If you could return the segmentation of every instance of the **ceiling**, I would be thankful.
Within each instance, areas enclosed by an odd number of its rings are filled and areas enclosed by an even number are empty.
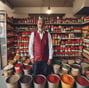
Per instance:
[[[1,0],[7,3],[13,7],[48,7],[49,4],[49,0]],[[53,7],[73,7],[73,4],[74,0],[50,0],[50,6]]]

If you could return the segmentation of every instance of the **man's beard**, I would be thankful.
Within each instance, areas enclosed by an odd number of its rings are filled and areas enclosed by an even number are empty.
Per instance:
[[[39,28],[39,31],[44,31],[44,28]]]

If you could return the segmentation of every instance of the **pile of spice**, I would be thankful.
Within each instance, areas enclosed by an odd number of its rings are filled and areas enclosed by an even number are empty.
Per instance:
[[[33,67],[29,65],[25,65],[24,68],[24,69],[28,70],[32,68]]]
[[[45,78],[43,76],[37,75],[39,76],[34,77],[34,81],[38,84],[41,84],[45,82]]]
[[[15,75],[10,76],[9,79],[8,77],[6,81],[8,82],[6,83],[14,83],[18,81],[19,79],[19,77]]]
[[[89,82],[86,78],[82,76],[78,76],[76,79],[76,80],[80,85],[85,86],[89,86]]]
[[[18,60],[20,57],[21,56],[17,55],[14,57],[14,60]]]
[[[71,76],[66,74],[62,76],[62,81],[65,83],[72,85],[74,82],[74,78]]]
[[[24,76],[20,79],[21,83],[29,83],[31,81],[31,77],[26,75]]]
[[[48,81],[52,82],[50,83],[55,83],[59,82],[60,79],[58,79],[60,78],[55,75],[49,75],[48,77]]]

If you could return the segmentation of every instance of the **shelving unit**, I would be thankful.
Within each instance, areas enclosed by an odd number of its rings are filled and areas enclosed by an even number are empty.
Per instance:
[[[19,31],[19,35],[17,37],[17,45],[16,54],[19,54],[21,57],[26,56],[24,57],[29,57],[28,50],[29,42],[31,31],[35,30],[35,27],[33,26],[28,27],[28,25],[24,27],[22,26],[21,28],[21,25],[18,26],[15,25],[17,32],[18,33]],[[20,26],[20,28],[18,27]]]
[[[83,51],[83,56],[88,59],[89,59],[89,24],[85,26],[84,26],[82,31],[83,33],[83,48],[84,46]]]
[[[82,20],[84,19],[73,19],[71,22],[71,19],[61,19],[61,18],[57,16],[52,17],[50,16],[45,16],[47,15],[43,16],[45,20],[45,29],[50,32],[51,36],[52,36],[52,40],[54,49],[54,57],[70,57],[74,56],[79,57],[77,56],[82,56],[83,49],[82,45],[83,45],[82,31],[82,27],[86,24],[88,24],[87,22],[82,23]],[[18,39],[14,41],[16,43],[14,47],[13,45],[13,48],[16,48],[15,54],[19,54],[22,58],[24,56],[28,57],[29,56],[28,53],[28,49],[30,36],[31,32],[36,30],[37,28],[37,18],[40,16],[32,16],[31,18],[31,16],[28,18],[21,19],[17,18],[10,18],[14,21],[12,22],[11,20],[6,23],[11,24],[14,28],[13,32],[16,33],[14,37],[15,37]],[[10,36],[8,36],[8,38],[12,37],[12,35]],[[11,30],[9,29],[7,30],[11,32]],[[13,44],[12,42],[11,44]],[[11,48],[12,50],[12,47]]]
[[[11,18],[7,17],[7,49],[8,53],[7,54],[8,58],[7,56],[8,60],[14,59],[13,58],[14,56],[16,51],[16,47],[15,46],[16,42],[15,42],[17,39],[16,34],[17,36],[17,34],[14,27],[13,22],[13,18]]]
[[[51,28],[51,32],[50,32],[52,36],[53,41],[53,45],[55,45],[54,48],[54,58],[55,56],[58,57],[63,57],[61,56],[65,57],[68,56],[66,57],[70,56],[68,57],[77,56],[81,56],[83,46],[82,48],[82,31],[81,27],[77,27],[73,26],[75,27],[68,25],[70,26],[58,26],[60,27],[56,26]],[[58,40],[60,43],[60,44],[56,45],[58,44],[54,44],[57,43]]]
[[[62,49],[61,42],[66,42],[68,40],[77,42],[75,41],[79,40],[77,41],[81,40],[82,41],[81,36],[75,38],[75,36],[73,37],[68,36],[72,33],[72,36],[74,33],[74,35],[78,34],[77,35],[79,34],[80,36],[81,32],[81,22],[79,20],[81,19],[75,19],[69,20],[71,19],[64,19],[66,20],[59,18],[61,17],[56,16],[52,17],[54,16],[50,17],[52,16],[45,16],[47,15],[43,16],[45,20],[45,29],[51,33],[52,37],[53,40],[51,41],[56,41],[53,44],[54,50],[55,51],[56,51],[56,53],[58,53],[58,55],[57,55],[54,53],[54,56],[71,56],[70,52],[72,51],[68,51],[69,47],[72,46],[71,50],[72,49],[73,49],[72,52],[73,54],[78,56],[79,55],[80,57],[80,53],[78,54],[74,53],[77,52],[77,53],[80,52],[80,51],[75,51],[77,50],[72,48],[75,47],[79,45],[80,46],[81,46],[82,42],[81,45],[80,42],[79,41],[76,45],[76,43],[72,43],[71,45],[66,44],[65,46],[66,48],[65,52],[63,48],[63,51],[61,51]],[[25,55],[26,56],[28,56],[28,51],[27,53],[29,40],[26,41],[25,39],[31,36],[27,36],[31,34],[24,34],[27,32],[35,31],[37,26],[36,23],[37,25],[37,18],[40,16],[35,17],[37,16],[33,16],[31,17],[30,15],[30,18],[21,19],[17,18],[18,19],[14,18],[13,17],[13,22],[10,21],[9,23],[14,23],[15,30],[18,34],[19,31],[19,34],[17,36],[17,41],[18,39],[17,43],[18,42],[16,46],[17,46],[16,53],[16,54],[20,54],[21,57]],[[57,36],[57,34],[60,36],[54,37],[52,36],[56,34]],[[55,49],[57,48],[54,47],[59,47],[59,51],[58,49],[56,50]],[[67,37],[64,36],[64,37],[61,35],[67,35]],[[63,28],[60,28],[61,27]],[[25,49],[27,50],[24,50]],[[82,49],[81,51],[82,52]],[[63,55],[62,54],[63,52]],[[64,54],[65,53],[67,54]]]

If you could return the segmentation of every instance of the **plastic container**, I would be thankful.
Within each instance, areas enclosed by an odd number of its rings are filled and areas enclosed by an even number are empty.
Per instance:
[[[78,76],[76,79],[76,88],[89,88],[89,80],[87,79],[83,76]]]
[[[68,64],[70,64],[70,65],[75,63],[75,61],[73,60],[68,60]]]
[[[15,75],[17,75],[20,79],[23,75],[23,72],[19,72],[21,73],[15,73]]]
[[[81,62],[81,59],[77,59],[74,61],[78,64],[82,63]]]
[[[71,74],[74,76],[79,76],[80,74],[80,65],[76,64],[73,64],[71,67]]]
[[[13,75],[11,76],[6,79],[6,82],[7,88],[18,88],[18,83],[19,77],[15,75]]]
[[[25,65],[24,68],[24,74],[27,75],[31,74],[32,68],[32,66],[30,65]]]
[[[55,64],[54,63],[53,68],[55,74],[59,74],[60,66],[61,65]]]
[[[62,60],[62,65],[65,64],[69,63],[68,62],[67,60]]]
[[[38,75],[33,78],[34,88],[45,88],[46,81],[46,77],[43,75],[40,74]]]
[[[15,65],[15,71],[16,73],[20,73],[23,72],[23,64],[19,63]]]
[[[59,76],[55,74],[52,74],[47,77],[48,83],[48,88],[58,88],[59,84],[60,78]]]
[[[82,70],[82,74],[85,74],[86,71],[89,66],[89,64],[88,64],[84,62],[82,63],[81,64]]]
[[[63,74],[67,74],[70,70],[70,65],[66,64],[65,63],[62,67],[62,72]]]
[[[23,64],[21,63],[19,63],[15,65],[15,69],[18,69],[23,68]]]
[[[73,88],[74,84],[74,80],[75,81],[73,77],[71,75],[65,74],[61,76],[61,82],[62,88]]]
[[[21,77],[20,80],[21,88],[31,88],[32,76],[28,75],[30,76],[27,75],[25,75]]]

